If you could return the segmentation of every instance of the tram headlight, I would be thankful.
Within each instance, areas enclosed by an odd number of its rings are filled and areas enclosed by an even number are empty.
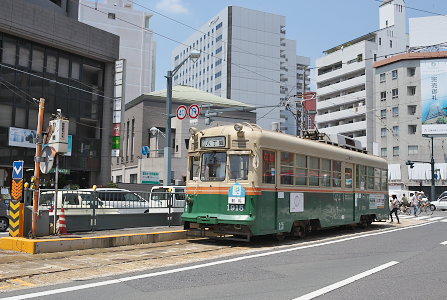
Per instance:
[[[191,135],[192,136],[196,135],[199,131],[198,129],[194,127],[190,127],[189,130],[189,132]]]
[[[239,123],[236,123],[234,126],[235,131],[240,132],[242,131],[243,127],[243,125]]]

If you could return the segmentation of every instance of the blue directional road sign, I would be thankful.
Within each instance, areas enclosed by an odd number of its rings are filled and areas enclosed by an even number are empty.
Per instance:
[[[143,146],[142,149],[142,155],[147,155],[148,154],[150,150],[148,146]]]
[[[22,161],[14,161],[13,164],[13,173],[12,175],[13,179],[22,179],[23,177],[23,168],[24,162]]]

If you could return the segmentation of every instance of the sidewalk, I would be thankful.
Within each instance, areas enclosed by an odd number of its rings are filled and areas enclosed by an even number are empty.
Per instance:
[[[59,236],[51,236],[41,237],[34,239],[11,237],[6,237],[0,238],[0,250],[7,250],[18,251],[32,254],[79,250],[98,248],[104,248],[121,246],[139,244],[152,243],[182,239],[186,238],[186,232],[182,226],[173,226],[169,227],[164,227],[125,228],[125,229],[75,233]]]

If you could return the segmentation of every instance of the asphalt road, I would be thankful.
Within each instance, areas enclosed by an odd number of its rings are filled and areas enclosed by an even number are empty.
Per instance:
[[[354,235],[345,235],[312,243],[304,243],[300,241],[268,250],[226,258],[212,260],[112,277],[108,277],[79,282],[24,290],[0,294],[8,299],[26,299],[30,298],[49,299],[208,299],[310,299],[316,297],[320,299],[446,299],[447,267],[447,212],[436,212],[433,216],[424,218],[427,222],[409,226],[387,228],[385,230],[361,232]]]

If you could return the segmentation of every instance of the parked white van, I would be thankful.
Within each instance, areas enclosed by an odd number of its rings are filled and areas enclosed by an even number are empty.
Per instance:
[[[62,206],[65,210],[65,215],[91,215],[95,201],[94,195],[90,191],[72,190],[58,190],[57,214],[60,215]],[[55,190],[51,191],[44,191],[40,194],[39,203],[40,208],[44,208],[49,209],[49,214],[54,216],[54,206]],[[109,207],[99,200],[96,200],[95,214],[117,214],[118,210]]]
[[[149,202],[142,197],[136,193],[125,189],[113,188],[97,188],[95,192],[93,189],[80,189],[80,191],[84,191],[92,193],[95,193],[99,200],[103,202],[105,206],[111,207],[117,209],[120,214],[124,214],[149,213]]]
[[[183,212],[185,203],[186,195],[186,186],[153,186],[151,190],[149,203],[150,207],[150,213],[169,213],[169,206],[171,206],[171,212]],[[172,202],[167,200],[172,199]]]

